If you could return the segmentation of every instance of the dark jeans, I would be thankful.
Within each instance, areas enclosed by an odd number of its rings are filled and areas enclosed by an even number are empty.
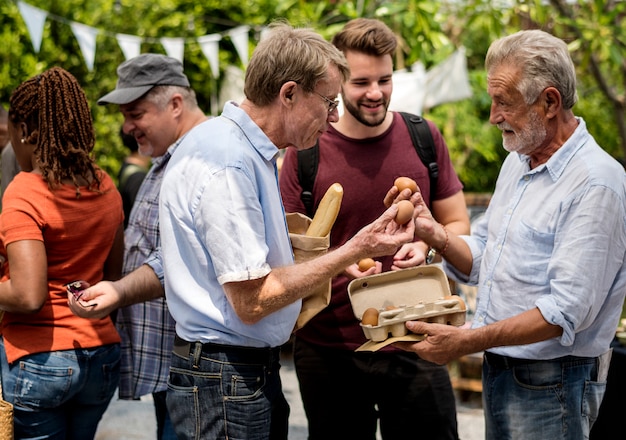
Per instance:
[[[415,354],[404,352],[356,352],[327,349],[313,345],[296,338],[294,346],[294,360],[305,412],[308,420],[309,440],[357,439],[362,440],[375,440],[378,421],[382,437],[386,440],[403,440],[414,438],[433,440],[458,440],[455,399],[447,368],[420,359]]]
[[[167,408],[180,440],[194,439],[201,440],[287,440],[289,407],[283,393],[280,375],[280,349],[254,349],[223,346],[215,344],[204,344],[200,352],[199,345],[192,344],[191,352],[181,353],[174,349],[167,392]]]

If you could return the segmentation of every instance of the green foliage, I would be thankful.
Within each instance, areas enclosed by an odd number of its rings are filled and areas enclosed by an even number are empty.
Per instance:
[[[464,186],[464,190],[468,192],[492,192],[502,162],[507,153],[501,146],[502,141],[501,132],[489,123],[489,112],[491,101],[489,96],[486,92],[486,76],[484,71],[475,71],[470,76],[470,84],[475,92],[472,97],[459,102],[440,105],[423,115],[436,123],[447,143],[451,159]]]
[[[139,2],[128,0],[27,0],[27,3],[54,14],[46,20],[41,50],[36,54],[15,0],[0,0],[0,35],[4,43],[0,48],[0,102],[6,105],[12,90],[24,80],[54,65],[60,65],[72,73],[82,85],[91,104],[97,139],[95,153],[98,163],[114,177],[126,153],[117,134],[122,120],[116,105],[98,106],[96,100],[116,87],[116,67],[125,59],[115,37],[118,32],[143,37],[142,52],[166,53],[159,40],[162,36],[185,38],[184,66],[201,107],[208,114],[219,114],[218,94],[222,87],[227,66],[243,66],[227,32],[239,25],[251,26],[250,54],[263,27],[276,19],[285,19],[294,25],[313,27],[329,40],[349,19],[360,17],[378,18],[388,24],[398,36],[400,44],[395,63],[398,69],[420,61],[428,68],[439,63],[460,46],[465,46],[473,94],[472,98],[431,109],[426,115],[439,125],[449,146],[452,159],[467,191],[491,192],[504,155],[500,132],[489,124],[490,99],[486,92],[486,79],[483,65],[486,52],[493,39],[521,29],[540,27],[569,42],[579,73],[579,102],[574,110],[584,118],[599,144],[615,157],[624,157],[626,153],[625,83],[626,33],[622,20],[626,11],[626,2],[611,0],[579,0],[573,4],[564,0],[521,0],[513,1],[473,0],[459,1],[403,0],[254,0],[245,3],[238,0],[160,0],[156,2]],[[89,72],[69,24],[72,20],[99,29],[94,69]],[[210,65],[196,41],[198,37],[215,33],[223,36],[219,46],[220,76],[212,78]]]

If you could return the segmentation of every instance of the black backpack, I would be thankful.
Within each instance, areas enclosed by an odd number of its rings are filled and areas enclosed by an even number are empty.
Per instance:
[[[428,125],[424,119],[420,116],[403,112],[399,112],[402,116],[407,126],[415,148],[420,158],[429,171],[430,183],[430,198],[431,204],[435,194],[439,170],[436,160],[436,152],[433,139]],[[317,171],[319,159],[319,145],[317,142],[314,147],[307,149],[298,151],[298,177],[302,190],[301,197],[309,217],[313,219],[314,211],[312,190]]]

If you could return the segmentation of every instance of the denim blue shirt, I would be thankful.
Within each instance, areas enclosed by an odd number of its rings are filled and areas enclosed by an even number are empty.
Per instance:
[[[222,115],[197,126],[187,134],[168,164],[161,191],[160,211],[162,250],[166,297],[171,313],[175,320],[177,334],[185,340],[254,347],[279,346],[288,340],[300,310],[301,302],[296,302],[266,317],[254,325],[244,324],[237,316],[226,297],[222,284],[262,278],[275,267],[293,264],[293,256],[278,186],[276,163],[279,150],[243,110],[231,102],[226,104]]]
[[[470,247],[474,259],[470,278],[462,276],[445,262],[444,267],[455,280],[478,286],[478,301],[472,327],[481,327],[537,307],[547,322],[564,328],[561,337],[527,345],[495,348],[488,350],[507,356],[532,359],[550,359],[566,355],[597,356],[607,351],[615,333],[626,292],[626,180],[624,168],[600,148],[588,132],[584,121],[579,118],[579,125],[573,134],[545,164],[530,170],[528,157],[513,152],[504,161],[491,202],[484,216],[477,224],[470,237],[463,237]]]

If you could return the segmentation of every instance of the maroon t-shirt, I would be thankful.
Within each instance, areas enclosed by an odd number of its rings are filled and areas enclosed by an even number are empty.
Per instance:
[[[366,139],[351,139],[341,134],[331,126],[319,141],[319,165],[313,189],[314,204],[316,208],[329,186],[338,181],[343,187],[344,194],[340,211],[331,233],[331,248],[342,245],[359,230],[379,217],[386,209],[383,203],[384,197],[396,178],[402,176],[409,177],[416,181],[428,205],[430,205],[430,183],[428,170],[419,157],[412,143],[408,129],[400,114],[394,112],[394,121],[388,130],[380,136]],[[354,351],[367,340],[352,309],[347,292],[347,286],[351,279],[339,274],[333,281],[333,289],[330,304],[297,332],[297,336],[311,343]],[[435,125],[428,121],[436,148],[439,173],[436,195],[436,199],[444,199],[458,193],[463,187],[453,168],[445,141]],[[300,197],[301,189],[297,175],[297,151],[290,147],[285,154],[279,180],[285,211],[305,213],[305,209]],[[375,258],[383,263],[383,271],[390,270],[393,255],[382,258]]]

